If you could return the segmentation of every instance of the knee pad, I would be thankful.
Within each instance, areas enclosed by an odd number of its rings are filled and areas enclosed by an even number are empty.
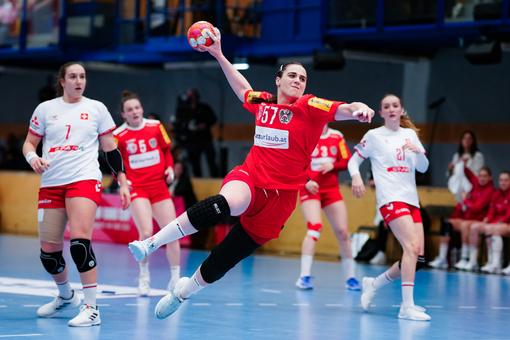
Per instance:
[[[232,268],[239,262],[254,252],[254,251],[261,246],[253,240],[246,232],[243,228],[240,223],[236,223],[232,229],[222,242],[212,250],[211,254],[207,258],[202,264],[200,268],[201,275],[205,282],[212,283],[220,279]]]
[[[62,251],[50,253],[45,252],[41,249],[40,257],[42,264],[45,269],[49,274],[54,275],[58,274],[64,271],[66,265],[64,257],[62,255]]]
[[[452,224],[446,219],[441,219],[440,231],[440,235],[443,236],[448,236],[450,235],[453,228]]]
[[[226,220],[230,215],[230,208],[225,198],[221,195],[216,195],[205,199],[195,204],[187,210],[188,218],[195,229],[199,230],[212,227]]]
[[[86,272],[96,267],[96,260],[94,252],[93,252],[90,240],[86,239],[72,239],[71,242],[70,252],[79,272]]]
[[[417,271],[421,269],[426,267],[426,263],[425,258],[423,255],[419,255],[417,258],[416,271]]]
[[[317,223],[315,224],[308,222],[307,225],[308,230],[306,234],[312,238],[312,240],[317,241],[320,237],[321,233],[322,225],[321,223]]]

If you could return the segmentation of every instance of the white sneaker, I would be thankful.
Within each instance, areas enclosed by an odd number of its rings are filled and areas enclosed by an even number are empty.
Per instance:
[[[406,307],[402,305],[401,305],[398,316],[398,318],[403,319],[418,321],[427,321],[431,320],[431,317],[423,311],[420,311],[415,305]]]
[[[416,305],[414,305],[414,308],[419,311],[422,312],[426,312],[426,308],[422,306]],[[401,303],[400,308],[404,307],[403,306]]]
[[[478,264],[470,261],[464,266],[463,270],[473,272],[478,270]]]
[[[490,272],[488,271],[492,268],[492,264],[490,261],[488,262],[483,266],[480,269],[481,272]]]
[[[148,274],[141,274],[139,275],[138,284],[138,292],[140,296],[148,296],[150,292],[150,275]]]
[[[459,270],[465,270],[465,268],[468,263],[468,261],[466,259],[462,259],[454,265],[455,268]]]
[[[492,263],[493,264],[488,264],[481,269],[484,273],[493,274],[498,274],[502,273],[501,267],[496,265]]]
[[[364,277],[362,280],[362,292],[360,300],[361,300],[361,306],[363,310],[368,311],[376,293],[376,290],[373,285],[375,278],[371,277]]]
[[[73,289],[73,294],[71,298],[65,299],[59,296],[55,297],[52,301],[43,305],[37,309],[37,316],[42,317],[51,317],[60,312],[67,309],[73,308],[77,308],[81,303],[81,299]]]
[[[506,275],[510,275],[510,265],[508,266],[502,270],[501,269],[501,274]]]
[[[172,277],[169,281],[168,285],[167,286],[167,290],[171,292],[173,292],[175,288],[176,284],[180,278],[178,277],[174,278]]]
[[[161,299],[160,299],[155,308],[155,316],[159,319],[163,319],[171,315],[181,306],[185,299],[181,297],[179,293],[184,285],[191,278],[185,277],[181,277],[177,282],[173,291],[168,294]]]
[[[380,251],[378,251],[374,257],[369,261],[369,264],[374,265],[382,265],[386,264],[386,256],[384,252]]]
[[[145,241],[142,241],[136,240],[134,241],[129,243],[128,246],[129,249],[136,261],[140,262],[141,261],[146,257],[149,255],[149,251],[148,246],[147,246]]]
[[[75,327],[87,327],[91,326],[100,325],[101,321],[99,311],[97,308],[89,305],[81,305],[79,314],[68,322],[68,326]]]
[[[428,267],[429,266],[436,269],[446,269],[448,268],[448,264],[446,260],[438,256],[432,261],[428,263]]]

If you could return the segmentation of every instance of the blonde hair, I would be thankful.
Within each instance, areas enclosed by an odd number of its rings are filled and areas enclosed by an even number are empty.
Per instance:
[[[400,126],[404,128],[409,128],[416,132],[417,136],[419,133],[420,129],[416,127],[407,113],[407,111],[403,109],[404,110],[404,114],[400,117]],[[381,100],[381,104],[386,97],[391,96],[398,98],[402,108],[403,108],[403,100],[398,96],[394,94],[391,93],[385,94]]]

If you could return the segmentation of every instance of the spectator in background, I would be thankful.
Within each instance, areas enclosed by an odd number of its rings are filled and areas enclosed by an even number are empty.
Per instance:
[[[462,202],[473,187],[464,172],[464,165],[475,174],[478,174],[484,165],[484,157],[478,148],[476,135],[473,131],[467,130],[461,134],[461,139],[457,150],[448,166],[448,188],[455,196],[457,202]]]
[[[18,15],[19,8],[16,0],[0,0],[0,46],[5,44],[7,40],[8,35],[12,25],[16,22]]]
[[[189,89],[184,97],[178,99],[177,111],[173,123],[176,136],[178,143],[187,152],[187,159],[191,165],[194,177],[203,177],[201,165],[201,155],[205,154],[209,170],[210,177],[218,177],[218,170],[216,162],[216,153],[214,147],[211,128],[217,121],[216,115],[208,104],[201,102],[199,93],[197,89]]]

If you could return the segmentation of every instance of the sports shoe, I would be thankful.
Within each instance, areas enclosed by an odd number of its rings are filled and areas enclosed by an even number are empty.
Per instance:
[[[168,285],[167,286],[167,290],[171,292],[175,289],[176,284],[180,278],[178,277],[174,278],[172,277],[169,281]]]
[[[468,261],[466,259],[462,259],[454,265],[455,268],[459,270],[465,270],[465,268],[468,263]]]
[[[419,311],[422,312],[426,312],[426,308],[422,306],[416,305],[414,305],[414,308]],[[400,307],[402,308],[403,305],[401,303]]]
[[[436,269],[448,269],[448,264],[446,260],[438,256],[432,261],[428,263],[428,267],[429,266]]]
[[[361,306],[363,310],[368,311],[376,293],[376,290],[373,285],[375,278],[371,277],[364,277],[362,280],[362,292],[360,300],[361,300]]]
[[[501,269],[501,274],[506,275],[510,275],[510,265],[508,266],[502,270]]]
[[[355,291],[359,291],[361,290],[361,286],[359,282],[355,277],[351,277],[346,281],[345,285],[348,290]]]
[[[401,305],[398,316],[398,318],[403,319],[418,321],[427,321],[432,320],[430,316],[424,312],[417,309],[415,305],[406,307],[402,305]]]
[[[165,296],[161,299],[160,299],[155,308],[155,316],[159,319],[163,319],[173,314],[182,304],[186,299],[182,298],[179,293],[188,280],[191,280],[187,277],[181,277],[177,282],[174,290]]]
[[[314,286],[312,282],[312,277],[310,276],[303,276],[299,278],[298,279],[295,284],[297,288],[304,290],[310,290],[314,288]]]
[[[485,265],[480,268],[480,271],[483,272],[488,272],[492,266],[492,264],[489,260]]]
[[[150,276],[147,272],[147,274],[141,274],[139,275],[138,284],[138,292],[140,296],[148,296],[150,292]]]
[[[81,306],[79,314],[68,322],[68,326],[75,327],[87,327],[91,326],[100,325],[101,321],[99,312],[98,308],[86,304]]]
[[[149,251],[148,246],[147,246],[145,241],[140,241],[136,240],[134,241],[129,243],[128,246],[129,249],[136,261],[140,262],[141,261],[146,257],[149,255]]]
[[[474,263],[470,261],[464,266],[463,270],[472,272],[477,271],[479,266],[478,265],[477,263]]]
[[[51,317],[60,312],[67,309],[73,308],[77,308],[81,304],[81,300],[74,290],[72,292],[73,294],[71,298],[65,299],[59,296],[55,297],[52,301],[43,305],[37,309],[37,316],[42,317]]]
[[[384,252],[380,251],[378,251],[374,257],[369,261],[369,264],[374,265],[382,265],[386,264],[386,256]]]
[[[492,263],[486,265],[481,268],[481,271],[485,273],[492,274],[498,274],[502,273],[501,267]]]

